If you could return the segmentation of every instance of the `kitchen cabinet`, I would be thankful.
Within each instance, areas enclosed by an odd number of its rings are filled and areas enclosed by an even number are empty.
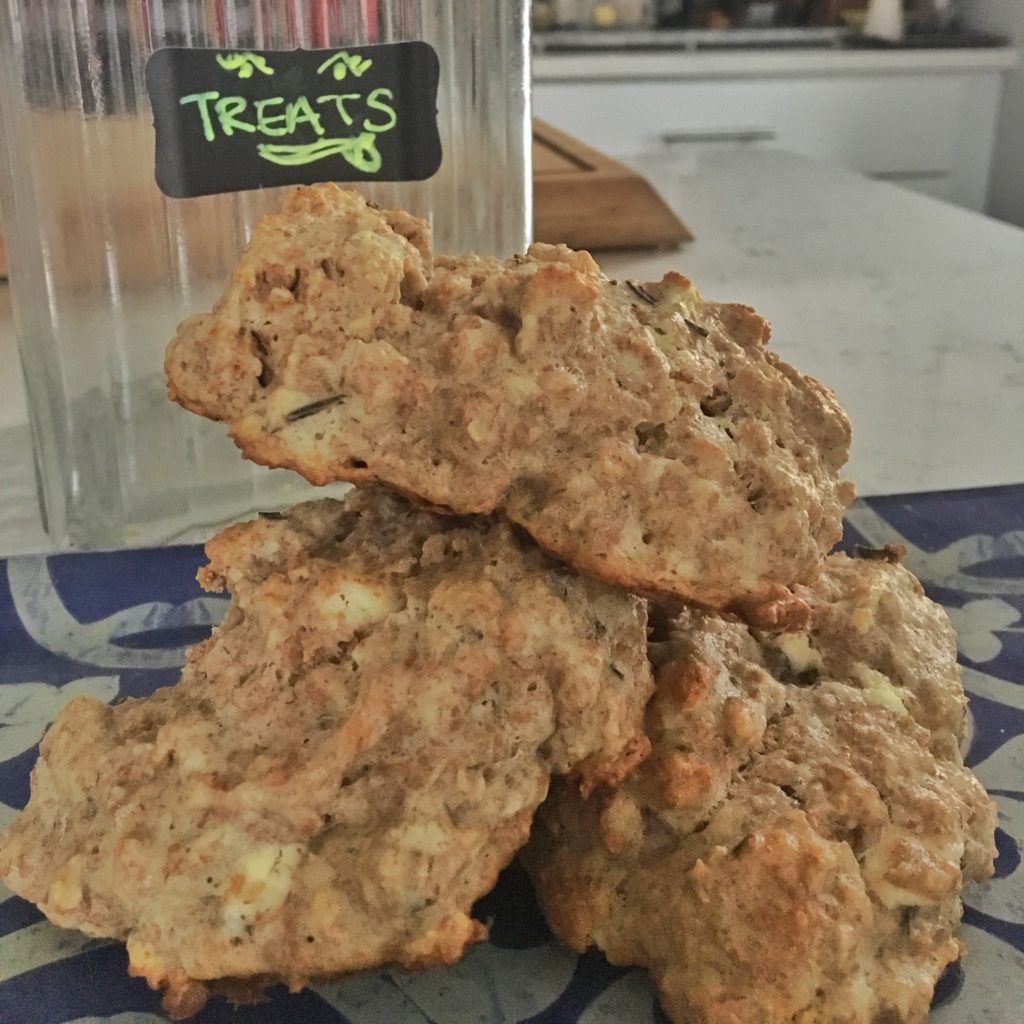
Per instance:
[[[1004,71],[1017,59],[1012,49],[957,51],[840,51],[736,53],[620,54],[539,56],[534,63],[533,113],[618,158],[675,149],[681,157],[710,147],[739,146],[775,147],[835,163],[978,210],[985,206]]]
[[[990,184],[988,213],[1024,228],[1024,68],[1018,66],[1007,74],[1000,109],[992,174]],[[1002,33],[1015,39],[1020,47],[1024,42],[1024,4],[1017,0],[974,0],[970,5],[964,5],[963,13],[970,26],[977,30]]]

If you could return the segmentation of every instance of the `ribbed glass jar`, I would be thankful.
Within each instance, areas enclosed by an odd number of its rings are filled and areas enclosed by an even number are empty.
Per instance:
[[[258,218],[280,205],[280,190],[247,191],[188,199],[167,199],[155,186],[153,124],[144,82],[145,59],[160,46],[230,49],[315,49],[418,39],[432,44],[440,59],[438,114],[443,156],[439,173],[424,182],[358,185],[381,205],[404,207],[432,220],[437,251],[510,254],[527,244],[530,221],[527,5],[525,1],[289,0],[0,0],[0,190],[20,351],[28,394],[36,465],[46,527],[57,546],[106,547],[160,543],[201,533],[256,509],[278,507],[314,493],[298,476],[245,464],[220,426],[186,413],[167,401],[162,371],[163,350],[180,320],[213,304]]]

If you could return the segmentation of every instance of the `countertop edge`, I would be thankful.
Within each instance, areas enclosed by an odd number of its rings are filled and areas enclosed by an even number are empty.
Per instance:
[[[534,55],[532,64],[534,82],[550,82],[588,80],[696,79],[721,77],[818,76],[888,72],[906,74],[937,72],[959,74],[983,71],[1007,71],[1018,65],[1019,53],[1013,46],[988,48],[841,50],[824,48],[818,49],[640,52],[635,51],[541,54]]]

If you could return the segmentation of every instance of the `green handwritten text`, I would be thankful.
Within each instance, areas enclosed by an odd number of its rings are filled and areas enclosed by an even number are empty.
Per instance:
[[[309,99],[303,96],[287,102],[281,96],[254,101],[252,108],[255,119],[243,120],[242,115],[248,114],[249,100],[239,96],[222,96],[215,90],[183,96],[179,101],[181,105],[196,104],[202,124],[205,140],[212,142],[217,138],[217,126],[223,135],[229,137],[238,132],[256,133],[270,137],[280,137],[292,134],[302,125],[307,125],[318,135],[325,135],[320,113],[314,109]],[[364,120],[364,127],[373,132],[387,129],[370,125]],[[390,111],[390,128],[395,122],[393,108],[387,107],[385,112]],[[380,102],[370,103],[372,92],[366,104],[381,111]],[[283,113],[271,113],[271,107],[284,105]]]
[[[330,67],[335,80],[342,80],[350,73],[355,77],[360,77],[374,64],[371,59],[360,58],[358,54],[350,54],[343,49],[326,60],[317,68],[317,73],[321,74]]]
[[[273,75],[274,71],[263,56],[248,51],[224,54],[217,54],[216,59],[219,66],[227,71],[236,71],[239,79],[250,79],[257,70],[266,75]]]
[[[331,102],[335,103],[338,115],[346,126],[350,126],[355,123],[355,119],[345,105],[350,101],[357,102],[362,99],[362,94],[358,93],[346,93],[344,94],[326,94],[316,97],[317,104]]]
[[[372,91],[367,98],[367,106],[385,115],[386,121],[382,124],[374,124],[367,120],[362,121],[365,130],[377,133],[384,132],[393,127],[397,121],[397,116],[393,107],[384,100],[394,100],[393,92],[387,88],[381,87]]]
[[[328,133],[322,121],[326,115],[335,116],[345,128],[357,126],[362,130],[352,137],[329,137],[306,143],[258,144],[257,151],[261,157],[271,162],[292,166],[339,155],[365,173],[374,173],[380,169],[381,159],[374,140],[376,135],[389,131],[398,124],[393,91],[379,86],[364,97],[361,93],[326,94],[316,97],[314,102],[304,95],[289,101],[279,96],[250,101],[245,97],[234,95],[222,96],[216,89],[180,97],[181,106],[194,105],[200,119],[205,140],[212,142],[220,136],[231,137],[237,133],[249,133],[268,138],[278,139],[290,136],[304,126],[321,138]],[[368,114],[361,118],[352,111],[363,103]]]
[[[395,128],[398,119],[393,90],[382,86],[370,90],[295,97],[273,96],[256,99],[215,90],[199,91],[180,97],[179,105],[194,108],[207,143],[245,133],[257,136],[257,155],[269,162],[284,166],[298,166],[337,156],[364,173],[373,174],[381,169],[382,160],[376,137]],[[330,69],[335,79],[360,78],[374,62],[343,50],[326,59],[317,70],[319,75]],[[256,71],[271,76],[274,72],[260,55],[247,52],[217,55],[220,67],[243,78],[251,78]]]

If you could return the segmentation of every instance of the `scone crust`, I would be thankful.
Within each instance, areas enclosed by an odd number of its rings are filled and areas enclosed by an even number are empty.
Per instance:
[[[670,1018],[685,1024],[921,1024],[943,967],[959,956],[960,891],[965,880],[987,878],[993,866],[995,806],[961,760],[956,742],[965,712],[950,624],[909,573],[899,565],[831,556],[816,586],[799,590],[811,611],[808,629],[774,636],[698,611],[684,613],[652,648],[657,687],[646,717],[653,753],[633,776],[586,799],[557,783],[540,813],[524,857],[555,935],[579,951],[595,944],[615,963],[647,966]]]
[[[501,511],[528,530],[542,547],[587,573],[644,594],[742,610],[757,622],[794,623],[803,611],[787,588],[815,577],[823,555],[840,536],[841,513],[853,490],[838,477],[849,448],[849,424],[830,391],[766,351],[769,326],[748,307],[704,301],[688,279],[673,273],[650,285],[609,281],[587,254],[544,244],[508,261],[470,257],[432,259],[426,225],[404,213],[372,209],[356,193],[326,185],[296,190],[279,213],[260,223],[225,293],[212,312],[185,321],[166,352],[170,397],[195,413],[223,421],[246,457],[262,464],[296,469],[314,483],[380,481],[425,504],[462,514]]]
[[[487,930],[469,911],[524,841],[553,773],[570,775],[582,789],[620,780],[645,752],[641,718],[653,684],[643,649],[647,620],[643,602],[555,565],[507,522],[442,517],[415,509],[397,495],[371,489],[297,507],[288,515],[232,526],[209,542],[201,583],[232,593],[228,613],[211,638],[191,651],[179,684],[112,707],[83,697],[65,707],[42,742],[29,804],[1,839],[0,874],[14,891],[36,903],[56,924],[127,941],[131,971],[166,991],[166,1007],[179,1017],[195,1012],[212,989],[242,996],[278,979],[297,989],[308,981],[387,963],[413,967],[453,962]]]

